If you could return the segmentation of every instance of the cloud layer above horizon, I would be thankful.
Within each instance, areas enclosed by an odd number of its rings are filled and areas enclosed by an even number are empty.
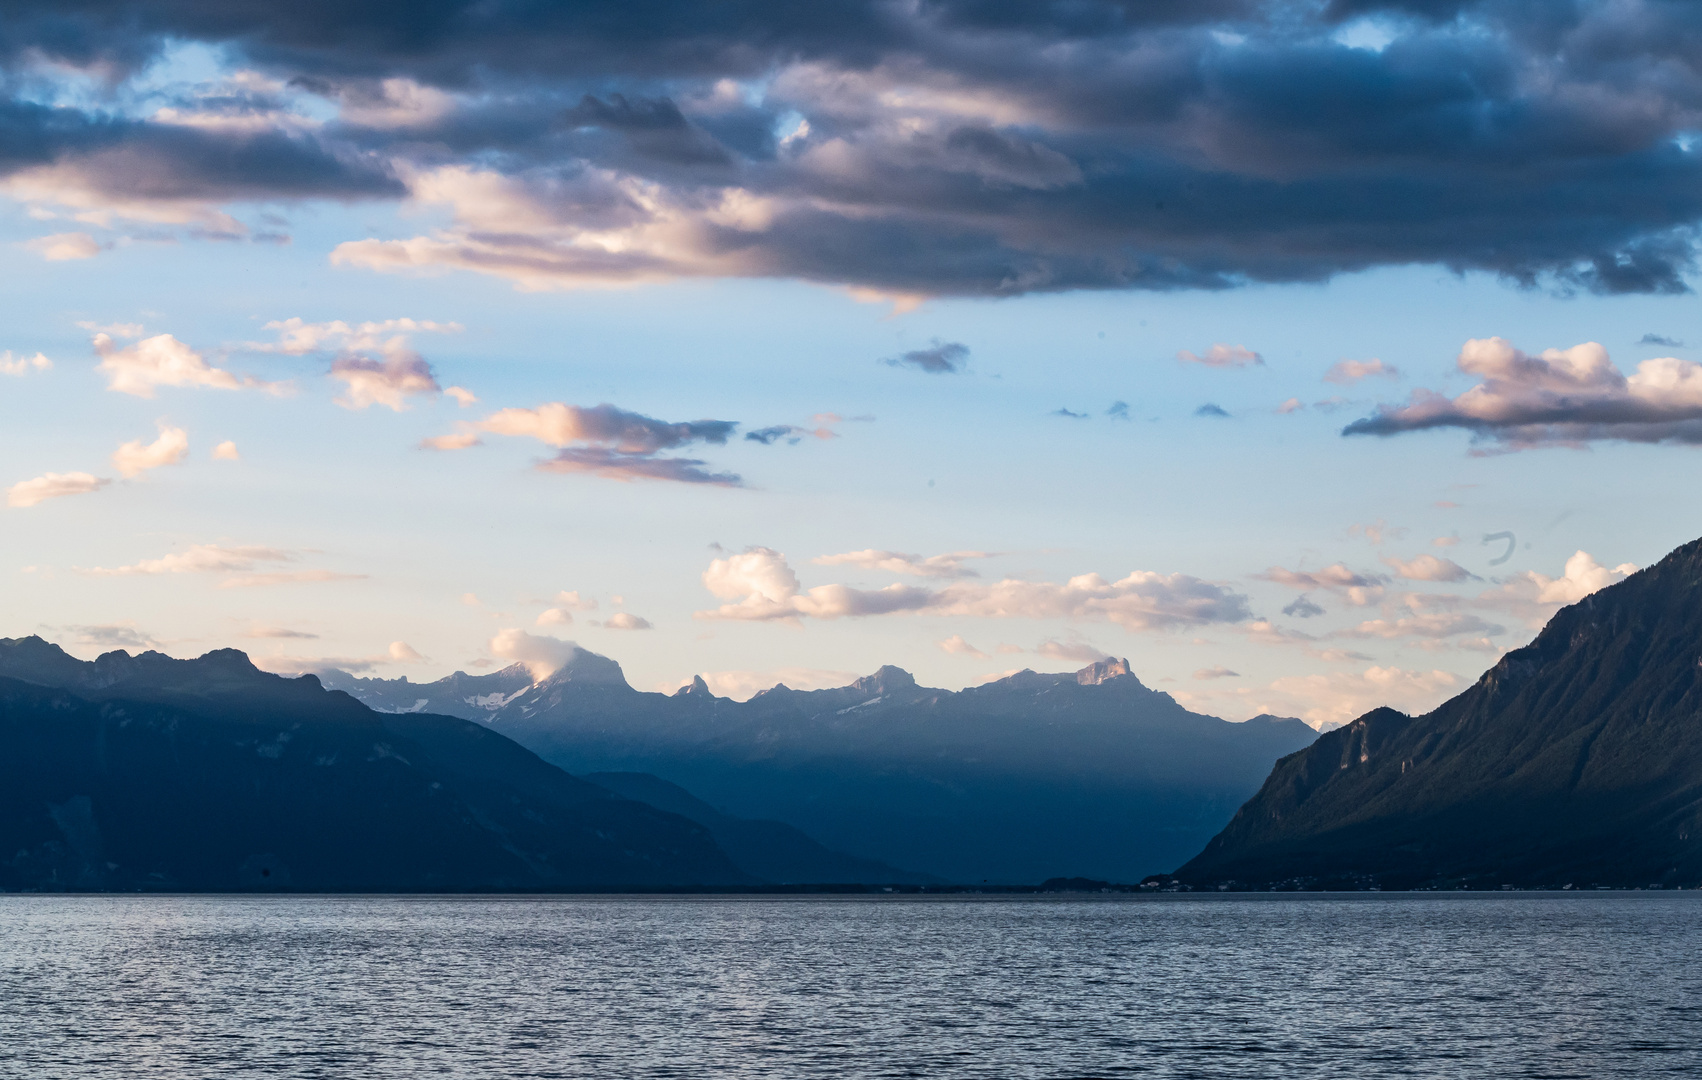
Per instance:
[[[535,289],[707,276],[795,278],[891,296],[1004,295],[1067,289],[1219,289],[1250,281],[1315,281],[1367,267],[1425,263],[1607,293],[1682,291],[1702,210],[1702,155],[1691,139],[1702,94],[1702,11],[1662,0],[1544,6],[1497,0],[1432,4],[1199,2],[990,4],[961,0],[653,4],[379,3],[347,8],[180,0],[27,0],[10,6],[0,45],[10,96],[0,101],[0,191],[81,226],[39,238],[46,259],[96,258],[136,230],[255,240],[284,238],[255,208],[323,200],[405,202],[440,216],[444,223],[407,239],[351,238],[333,253],[338,264],[386,272],[473,271]],[[188,46],[213,49],[222,73],[186,83],[171,63]]]

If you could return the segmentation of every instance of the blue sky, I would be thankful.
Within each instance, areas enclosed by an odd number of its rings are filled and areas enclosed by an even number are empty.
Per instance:
[[[88,51],[53,63],[16,52],[6,68],[13,101],[140,124],[133,132],[7,167],[0,210],[8,371],[0,377],[10,635],[39,633],[81,654],[150,646],[181,656],[233,645],[280,671],[340,666],[417,679],[501,665],[559,638],[617,658],[639,688],[672,688],[699,672],[738,697],[770,684],[833,685],[891,662],[953,689],[1014,669],[1069,670],[1109,653],[1192,707],[1236,719],[1268,710],[1335,724],[1377,704],[1426,708],[1461,688],[1560,606],[1695,537],[1692,342],[1702,342],[1686,250],[1694,219],[1607,221],[1561,206],[1548,224],[1500,202],[1479,246],[1440,217],[1421,240],[1403,232],[1410,207],[1365,179],[1381,234],[1325,201],[1301,214],[1307,239],[1260,247],[1244,236],[1294,229],[1281,199],[1222,212],[1253,215],[1240,233],[1211,221],[1116,240],[1116,280],[1091,234],[1048,248],[1088,212],[1047,195],[1095,182],[1092,161],[1176,144],[1176,133],[1107,133],[1029,92],[907,44],[879,64],[818,53],[690,65],[564,78],[514,70],[474,84],[426,66],[351,73],[272,32],[268,48],[218,41],[114,60],[90,14]],[[1490,4],[1443,23],[1396,20],[1389,48],[1348,50],[1328,25],[1304,41],[1244,13],[1198,27],[1193,49],[1337,50],[1344,70],[1435,56],[1487,26],[1516,54],[1530,31]],[[1674,97],[1640,142],[1588,150],[1601,176],[1565,162],[1511,167],[1538,203],[1565,181],[1629,199],[1662,169],[1689,168],[1686,107]],[[698,161],[675,148],[643,159],[645,131],[723,139],[715,93],[766,106],[777,142],[742,183],[684,175]],[[915,210],[956,158],[997,135],[981,181],[996,201],[1025,184],[1038,195],[982,208],[1002,248],[952,260],[951,202]],[[561,100],[585,131],[628,131],[638,151],[599,144],[460,149],[457,111],[517,125],[538,102]],[[904,168],[869,182],[914,222],[911,235],[867,228],[871,195],[828,228],[806,214],[867,172],[878,131],[903,131]],[[279,163],[208,167],[181,131],[251,151],[271,131],[332,179],[288,189]],[[1033,28],[970,33],[1074,34],[1072,49],[1179,48],[1176,27]],[[1566,75],[1621,111],[1655,92],[1571,56]],[[1211,179],[1327,174],[1316,146],[1305,162],[1218,159]],[[999,260],[1059,274],[1036,289],[983,273]],[[837,160],[832,190],[756,176],[763,160],[816,179]],[[961,370],[930,373],[902,358],[953,344]],[[321,326],[313,348],[284,349],[277,321]],[[955,117],[980,124],[923,149],[914,133]],[[1405,156],[1459,170],[1451,151],[1410,136]],[[1363,150],[1360,131],[1341,142],[1397,178],[1400,153]],[[1489,106],[1555,107],[1527,85]],[[303,92],[286,77],[312,69],[341,88]],[[150,363],[169,352],[199,372],[178,381]],[[601,120],[619,87],[639,119]],[[1532,136],[1491,130],[1482,157]],[[718,227],[761,239],[730,257]],[[699,420],[737,423],[729,436],[679,428]],[[1344,426],[1370,416],[1386,433],[1343,436]],[[744,437],[779,425],[796,429],[765,444]],[[1353,123],[1411,130],[1375,112]],[[569,426],[541,433],[553,402]]]

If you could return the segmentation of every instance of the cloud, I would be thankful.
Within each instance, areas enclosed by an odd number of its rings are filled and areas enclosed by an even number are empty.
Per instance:
[[[46,261],[70,261],[91,258],[99,254],[106,246],[97,241],[89,233],[80,231],[55,234],[33,239],[24,243],[26,248],[42,256]]]
[[[241,460],[241,455],[234,441],[227,440],[215,445],[211,455],[214,460],[223,460],[234,461]]]
[[[548,403],[534,409],[506,408],[470,425],[478,431],[514,437],[530,437],[556,448],[583,444],[603,446],[623,454],[646,454],[699,442],[724,444],[737,426],[736,422],[712,420],[667,423],[607,404],[586,408],[558,403]]]
[[[558,402],[531,408],[507,408],[465,425],[459,434],[426,440],[425,445],[437,449],[460,449],[477,444],[477,431],[512,437],[529,437],[559,449],[556,455],[537,464],[542,471],[589,474],[626,481],[645,479],[741,487],[742,479],[735,473],[707,471],[704,460],[660,456],[660,452],[699,442],[723,445],[738,426],[736,422],[716,420],[665,422],[604,403],[587,409]]]
[[[17,483],[7,489],[7,502],[9,507],[20,508],[35,506],[48,499],[93,492],[110,484],[111,480],[80,472],[62,474],[49,472],[39,477]]]
[[[293,561],[297,556],[281,549],[257,545],[227,546],[212,544],[196,544],[183,551],[114,568],[93,567],[79,572],[96,576],[126,576],[189,573],[251,571],[259,564]]]
[[[535,625],[541,626],[558,625],[571,625],[574,621],[571,613],[566,609],[559,607],[553,607],[545,610],[538,615],[535,620]]]
[[[1579,550],[1569,557],[1561,573],[1552,577],[1533,571],[1526,571],[1504,580],[1498,587],[1484,592],[1476,600],[1476,605],[1492,610],[1502,610],[1525,620],[1527,627],[1540,627],[1561,607],[1578,601],[1637,572],[1636,565],[1626,563],[1610,568],[1602,565],[1589,553]]]
[[[346,391],[334,400],[347,409],[362,410],[376,403],[398,412],[406,410],[408,397],[437,395],[442,391],[429,364],[417,354],[397,350],[381,360],[358,356],[340,357],[332,363],[330,377],[346,384]]]
[[[120,649],[144,651],[160,648],[160,642],[151,635],[137,628],[134,623],[127,622],[116,624],[60,626],[59,631],[71,634],[71,644],[99,648],[107,651]]]
[[[1203,355],[1186,350],[1178,351],[1177,358],[1180,362],[1218,368],[1241,368],[1264,365],[1264,360],[1260,354],[1241,345],[1229,345],[1222,343],[1215,343]]]
[[[263,566],[292,562],[299,557],[293,552],[261,545],[243,545],[195,544],[182,551],[117,567],[75,568],[81,574],[104,577],[171,575],[189,573],[219,573],[232,575],[219,582],[219,589],[259,587],[288,584],[363,580],[367,575],[342,573],[319,569],[285,570],[265,570]]]
[[[845,565],[909,576],[933,578],[958,578],[979,577],[978,572],[961,564],[968,561],[995,557],[997,553],[978,551],[960,551],[927,557],[883,550],[866,549],[859,551],[816,557],[811,561],[815,564],[825,566]]]
[[[1702,365],[1671,357],[1644,360],[1629,377],[1613,365],[1605,348],[1593,342],[1531,356],[1500,337],[1468,340],[1456,361],[1460,372],[1480,378],[1482,382],[1452,399],[1430,390],[1417,390],[1405,406],[1380,406],[1376,414],[1348,425],[1342,434],[1392,435],[1448,426],[1472,431],[1475,441],[1495,443],[1507,451],[1557,445],[1580,446],[1597,440],[1702,445]]]
[[[620,451],[594,447],[583,449],[563,449],[551,458],[537,464],[537,468],[543,471],[562,473],[580,473],[623,481],[656,480],[730,487],[744,486],[739,474],[728,472],[712,472],[702,467],[709,463],[699,459],[674,458],[641,454],[628,454]]]
[[[1208,403],[1198,407],[1193,414],[1200,417],[1217,418],[1229,418],[1231,414],[1220,406],[1212,403]]]
[[[1228,668],[1219,666],[1196,670],[1192,676],[1195,680],[1207,681],[1228,678],[1239,678],[1240,674]]]
[[[841,422],[842,418],[834,414],[821,414],[817,416],[818,426],[812,429],[788,424],[775,425],[747,432],[744,437],[748,441],[758,442],[763,445],[771,445],[778,441],[784,441],[795,446],[806,436],[824,440],[839,438],[838,434],[828,424]]]
[[[1303,594],[1281,609],[1283,614],[1292,617],[1305,619],[1325,614],[1325,609]]]
[[[936,340],[927,348],[909,351],[885,360],[886,364],[893,366],[909,366],[929,374],[959,374],[966,369],[970,353],[968,346],[954,342],[941,342]]]
[[[1287,415],[1304,410],[1306,406],[1297,397],[1291,397],[1277,406],[1275,411],[1280,415]]]
[[[404,33],[386,11],[364,17],[314,6],[20,2],[10,6],[0,61],[30,75],[0,101],[8,137],[0,178],[13,196],[99,222],[170,222],[186,235],[245,236],[236,214],[251,207],[401,198],[435,224],[408,238],[353,240],[337,249],[339,262],[392,271],[485,273],[534,289],[720,275],[807,280],[892,296],[1002,295],[1075,289],[1219,289],[1260,281],[1313,282],[1372,267],[1423,264],[1603,293],[1682,291],[1702,202],[1702,162],[1688,138],[1701,74],[1691,60],[1697,18],[1688,5],[1634,0],[1583,5],[1395,4],[1386,18],[1364,3],[1265,7],[1242,0],[1155,3],[731,5],[635,22],[605,3],[490,5],[454,0],[408,13]],[[185,47],[223,57],[227,70],[188,88],[136,80]],[[1342,38],[1343,19],[1370,12],[1385,48]],[[75,93],[95,71],[109,94]]]
[[[1405,580],[1450,583],[1459,582],[1474,578],[1471,573],[1451,560],[1430,554],[1421,554],[1410,560],[1405,561],[1392,557],[1383,558],[1383,562],[1395,570],[1395,576]]]
[[[1303,591],[1316,589],[1327,590],[1339,595],[1355,606],[1363,606],[1374,602],[1383,595],[1385,578],[1381,575],[1359,573],[1346,567],[1344,563],[1338,562],[1315,571],[1290,570],[1274,565],[1255,577]]]
[[[646,619],[627,612],[618,612],[609,616],[602,624],[604,628],[616,630],[647,630],[653,628],[653,624]]]
[[[1037,645],[1034,651],[1037,655],[1050,659],[1083,664],[1091,664],[1107,659],[1109,654],[1087,643],[1078,641],[1062,642],[1048,638]]]
[[[274,343],[250,343],[249,347],[258,350],[294,355],[331,351],[356,352],[381,352],[405,346],[407,335],[415,333],[460,333],[464,328],[460,323],[402,318],[354,323],[337,321],[310,323],[298,317],[264,323],[263,329],[277,332],[278,340]]]
[[[1439,612],[1392,619],[1366,620],[1352,629],[1340,632],[1340,636],[1352,638],[1379,638],[1389,640],[1408,638],[1436,640],[1464,635],[1492,636],[1506,633],[1505,627],[1487,622],[1476,615],[1453,612]]]
[[[976,658],[986,659],[987,654],[967,642],[962,635],[955,634],[937,643],[944,652],[955,655],[964,655]]]
[[[1048,414],[1050,415],[1073,419],[1087,419],[1089,414],[1074,412],[1065,407],[1061,407]]]
[[[1323,377],[1323,381],[1340,385],[1351,385],[1366,378],[1377,377],[1394,379],[1400,377],[1399,369],[1376,358],[1366,361],[1344,359],[1332,366]]]
[[[554,598],[554,603],[569,610],[598,610],[599,602],[594,598],[583,598],[578,591],[560,591]]]
[[[1639,339],[1638,344],[1670,348],[1681,348],[1685,347],[1682,341],[1666,336],[1653,333],[1646,333]]]
[[[488,647],[492,654],[498,658],[524,664],[536,683],[541,682],[569,663],[581,649],[574,643],[551,637],[534,635],[519,629],[512,628],[502,630],[490,640]]]
[[[393,641],[382,654],[359,657],[307,657],[280,655],[253,658],[254,664],[263,670],[284,675],[316,674],[334,670],[357,674],[397,664],[423,663],[427,659],[405,641]],[[286,634],[275,636],[312,638],[317,635]]]
[[[106,332],[94,335],[93,345],[101,360],[98,368],[108,377],[108,389],[145,398],[154,398],[156,386],[199,387],[230,390],[239,389],[245,383],[229,372],[209,365],[202,355],[169,334],[157,335],[120,348]]]
[[[53,368],[53,362],[39,351],[32,356],[16,356],[8,350],[0,353],[0,375],[21,376],[31,371],[44,371]]]
[[[1299,717],[1312,726],[1322,731],[1341,726],[1376,707],[1388,706],[1413,714],[1428,711],[1463,686],[1464,679],[1438,668],[1427,671],[1372,665],[1359,672],[1339,672],[1278,678],[1263,689],[1250,691],[1243,699],[1254,711]]]
[[[1113,420],[1129,421],[1131,418],[1129,405],[1123,401],[1115,401],[1107,409],[1105,415]]]
[[[803,590],[784,556],[770,548],[756,547],[712,562],[702,579],[711,593],[730,602],[714,610],[697,612],[698,618],[732,620],[797,620],[805,617],[823,619],[905,613],[990,618],[1075,618],[1111,621],[1129,630],[1158,630],[1246,620],[1252,616],[1245,595],[1182,573],[1167,575],[1138,571],[1114,582],[1095,574],[1080,575],[1063,583],[1031,582],[1007,579],[991,584],[955,583],[936,590],[896,584],[875,591],[834,584]]]
[[[112,465],[126,478],[133,478],[148,470],[168,465],[181,463],[188,454],[189,446],[187,434],[184,429],[172,427],[162,422],[158,425],[160,434],[153,442],[145,444],[139,439],[124,443],[111,456]]]
[[[319,634],[278,627],[262,626],[254,626],[242,633],[242,637],[250,639],[285,639],[316,640],[320,638]]]

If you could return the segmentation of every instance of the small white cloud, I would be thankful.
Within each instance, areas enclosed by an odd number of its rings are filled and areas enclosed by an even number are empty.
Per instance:
[[[391,661],[401,663],[415,663],[424,661],[425,657],[405,642],[399,640],[393,642],[388,646],[387,655]]]
[[[203,356],[169,334],[161,334],[120,348],[108,334],[99,332],[93,339],[94,349],[102,359],[98,367],[108,377],[108,389],[145,398],[153,398],[157,387],[200,387],[230,390],[239,389],[244,383],[230,372],[209,365]]]
[[[558,625],[569,625],[573,623],[573,615],[567,610],[560,607],[552,607],[539,614],[535,621],[535,625],[541,626]]]
[[[1350,385],[1370,377],[1399,378],[1400,372],[1395,366],[1387,364],[1379,358],[1366,361],[1343,359],[1331,367],[1323,377],[1323,381],[1339,385]]]
[[[347,390],[334,400],[343,407],[354,410],[362,410],[372,405],[380,405],[398,412],[406,410],[408,397],[434,395],[442,391],[429,364],[416,354],[403,350],[391,354],[381,361],[363,357],[342,357],[333,362],[330,376],[346,384]]]
[[[220,460],[236,461],[241,459],[241,455],[234,441],[227,440],[216,445],[212,452],[213,459]]]
[[[988,655],[967,642],[962,635],[953,635],[937,643],[939,648],[949,654],[958,655],[964,655],[984,659]]]
[[[7,502],[10,507],[19,508],[35,506],[48,499],[93,492],[110,484],[111,480],[80,472],[62,474],[49,472],[39,477],[17,483],[7,489]]]
[[[1192,676],[1195,680],[1206,681],[1227,678],[1239,678],[1240,674],[1226,667],[1216,666],[1195,671]]]
[[[535,681],[542,681],[567,664],[581,650],[575,643],[551,637],[534,635],[516,628],[508,628],[501,631],[490,640],[489,649],[497,658],[523,663]]]
[[[1034,650],[1036,654],[1050,659],[1085,664],[1095,663],[1108,658],[1108,654],[1084,642],[1061,642],[1054,639],[1048,639],[1040,643]]]
[[[1474,577],[1469,571],[1451,560],[1430,554],[1421,554],[1410,560],[1403,560],[1392,557],[1383,558],[1383,562],[1394,570],[1397,576],[1406,580],[1448,583],[1464,581]]]
[[[126,478],[133,478],[148,470],[168,465],[181,463],[188,454],[189,444],[186,431],[161,422],[158,426],[160,434],[153,442],[144,444],[140,439],[122,444],[111,456],[112,465]]]
[[[652,624],[647,620],[627,612],[620,612],[612,615],[601,624],[607,629],[622,630],[647,630],[652,628]]]
[[[0,374],[12,376],[22,376],[31,371],[44,371],[53,368],[53,362],[39,351],[32,356],[15,356],[11,350],[0,352]]]
[[[909,576],[940,578],[962,578],[979,576],[975,570],[962,566],[966,560],[991,558],[997,554],[980,551],[961,551],[927,557],[881,550],[868,549],[859,551],[817,557],[811,561],[822,566],[845,565]]]
[[[1177,359],[1182,362],[1217,368],[1241,368],[1263,365],[1264,361],[1260,354],[1239,344],[1233,345],[1215,343],[1203,354],[1196,354],[1187,350],[1177,352]]]
[[[598,610],[598,601],[594,598],[582,598],[578,591],[564,591],[557,593],[553,603],[570,610]],[[620,602],[618,597],[615,602]]]
[[[459,432],[421,439],[420,448],[438,450],[459,450],[481,445],[482,441],[476,431],[464,430]]]
[[[290,562],[296,557],[291,553],[280,549],[257,545],[227,546],[212,544],[191,545],[185,551],[114,568],[94,567],[80,572],[97,576],[122,576],[214,572],[240,572],[254,570],[259,563]]]
[[[38,254],[47,261],[71,261],[91,258],[99,254],[105,247],[87,232],[66,232],[41,237],[25,242],[24,247]]]
[[[457,386],[444,387],[443,393],[455,400],[460,407],[470,407],[480,400],[470,391],[463,387]]]

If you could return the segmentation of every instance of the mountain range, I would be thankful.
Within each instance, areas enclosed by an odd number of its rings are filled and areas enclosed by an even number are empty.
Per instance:
[[[1279,762],[1260,790],[1201,852],[1174,873],[1183,883],[1228,888],[1353,888],[1640,887],[1702,884],[1702,544],[1702,539],[1679,548],[1660,562],[1560,611],[1529,646],[1507,653],[1469,689],[1429,713],[1412,717],[1388,708],[1374,710]]]
[[[85,663],[38,638],[0,640],[0,889],[413,891],[568,890],[677,885],[749,885],[759,880],[737,867],[702,825],[573,777],[485,727],[450,716],[377,714],[342,693],[327,692],[312,675],[289,680],[257,670],[241,652],[221,649],[194,660],[114,652]]]
[[[1130,882],[1195,854],[1257,788],[1277,759],[1312,742],[1317,733],[1298,720],[1265,716],[1237,724],[1191,712],[1131,674],[1127,660],[1106,660],[1070,674],[1023,672],[960,693],[925,687],[894,666],[842,687],[808,692],[777,686],[743,702],[714,696],[701,678],[671,695],[633,690],[615,661],[581,649],[549,677],[536,681],[522,665],[480,676],[460,673],[426,684],[325,672],[326,684],[398,716],[426,709],[477,720],[574,774],[640,773],[661,779],[725,816],[785,823],[835,851],[955,882],[1030,883],[1067,874]]]

